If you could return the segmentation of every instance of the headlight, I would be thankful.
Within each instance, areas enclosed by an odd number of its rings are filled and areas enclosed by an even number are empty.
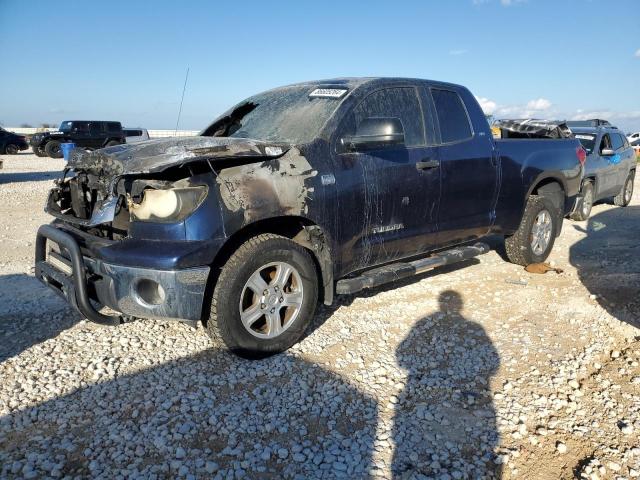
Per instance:
[[[142,201],[138,204],[131,201],[129,203],[129,208],[132,220],[155,222],[174,222],[182,220],[194,211],[202,202],[206,196],[207,192],[207,186],[197,186],[195,187],[176,188],[163,190],[149,189],[144,190]]]

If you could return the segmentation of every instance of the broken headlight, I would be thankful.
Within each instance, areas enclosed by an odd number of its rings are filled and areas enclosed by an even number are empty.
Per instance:
[[[198,208],[206,196],[207,192],[207,186],[200,186],[165,189],[145,189],[140,203],[129,202],[129,209],[132,220],[154,222],[174,222],[182,220]]]

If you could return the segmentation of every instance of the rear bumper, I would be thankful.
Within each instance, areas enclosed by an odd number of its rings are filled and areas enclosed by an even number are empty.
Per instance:
[[[174,270],[161,270],[117,265],[83,255],[76,239],[68,232],[51,225],[43,225],[38,231],[36,242],[35,274],[37,278],[67,300],[69,304],[83,316],[97,323],[113,325],[121,322],[122,317],[103,315],[92,302],[108,307],[126,316],[196,321],[201,319],[204,294],[210,268],[206,266]],[[58,246],[58,251],[47,251],[48,241]]]

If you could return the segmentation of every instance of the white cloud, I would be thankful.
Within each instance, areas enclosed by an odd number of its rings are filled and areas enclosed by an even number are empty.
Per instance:
[[[640,58],[640,49],[639,49],[635,52],[634,56]]]
[[[542,111],[550,109],[552,105],[550,101],[544,98],[540,98],[531,100],[527,103],[526,108],[533,111]]]
[[[457,56],[462,55],[467,53],[469,51],[466,49],[453,49],[455,50],[450,50],[449,53],[450,55]]]
[[[480,105],[483,111],[486,115],[491,115],[495,113],[497,108],[497,106],[496,102],[484,97],[476,97],[476,99]]]

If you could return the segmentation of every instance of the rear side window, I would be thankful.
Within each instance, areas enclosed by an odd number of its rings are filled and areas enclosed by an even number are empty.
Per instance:
[[[126,129],[125,134],[127,137],[140,136],[142,135],[142,131],[140,130],[127,130]]]
[[[121,129],[121,124],[116,122],[108,122],[106,123],[107,131],[110,132],[119,132]]]
[[[621,135],[619,134],[613,133],[615,134],[611,134],[612,144],[613,149],[616,150],[622,149],[624,145],[624,142]]]
[[[345,133],[354,135],[357,127],[362,120],[373,117],[394,117],[400,119],[404,128],[405,140],[405,146],[410,147],[425,144],[423,117],[415,87],[399,87],[397,88],[387,88],[374,92],[369,95],[355,107],[345,120]]]
[[[623,135],[621,135],[621,137],[623,141],[623,146],[624,148],[628,148],[630,146],[629,143],[628,138]]]
[[[435,89],[431,89],[432,96],[435,106],[436,113],[439,123],[442,143],[448,143],[460,141],[468,139],[472,137],[472,131],[468,116],[462,100],[457,93],[449,90]]]

